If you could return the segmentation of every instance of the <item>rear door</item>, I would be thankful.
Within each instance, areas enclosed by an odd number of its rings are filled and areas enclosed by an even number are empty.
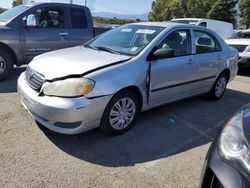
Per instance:
[[[188,29],[181,29],[173,31],[168,35],[167,35],[157,48],[170,48],[176,51],[174,57],[163,59],[157,60],[153,60],[151,63],[150,86],[149,104],[151,107],[159,105],[163,103],[187,96],[189,96],[192,89],[193,83],[192,81],[195,79],[196,73],[196,68],[193,62],[192,48],[191,35],[191,31]]]
[[[71,30],[70,28],[71,38],[70,45],[73,46],[81,45],[92,38],[93,38],[94,34],[94,30],[92,21],[91,20],[92,18],[89,9],[85,8],[70,7],[71,23]]]
[[[31,27],[23,26],[23,47],[25,59],[31,60],[34,56],[51,51],[63,48],[70,47],[70,35],[66,20],[67,9],[63,7],[46,6],[41,8],[36,9],[29,13],[26,17],[30,14],[35,14],[37,21],[37,26]]]
[[[195,46],[195,50],[196,52],[194,56],[194,60],[197,67],[197,71],[198,71],[196,79],[197,80],[194,84],[194,88],[195,88],[197,92],[206,90],[213,85],[213,83],[215,79],[218,74],[219,67],[223,62],[223,56],[220,44],[219,43],[215,37],[210,33],[206,31],[198,30],[194,30]]]

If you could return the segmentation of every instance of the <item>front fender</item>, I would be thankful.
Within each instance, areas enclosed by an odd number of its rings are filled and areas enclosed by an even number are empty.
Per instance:
[[[125,88],[133,86],[138,88],[142,95],[142,110],[144,110],[148,107],[146,107],[147,101],[148,87],[147,81],[149,69],[149,63],[144,60],[145,61],[143,61],[138,58],[136,59],[132,59],[128,61],[121,64],[116,65],[102,69],[85,76],[87,78],[91,79],[95,81],[95,86],[93,90],[85,97],[89,98],[98,97],[98,96],[113,95]]]

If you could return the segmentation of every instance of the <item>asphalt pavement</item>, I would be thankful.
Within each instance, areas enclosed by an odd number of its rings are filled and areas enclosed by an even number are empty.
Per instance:
[[[97,129],[89,132],[74,136],[61,135],[50,131],[36,124],[22,106],[17,95],[16,82],[18,75],[26,69],[25,68],[15,68],[12,75],[5,81],[0,82],[0,187],[85,187],[105,187],[109,188],[132,187],[198,187],[202,167],[207,150],[218,131],[239,107],[250,102],[250,71],[243,71],[228,85],[228,89],[221,101],[213,102],[203,96],[199,96],[157,108],[140,114],[135,126],[128,132],[122,135],[114,137],[105,135]]]

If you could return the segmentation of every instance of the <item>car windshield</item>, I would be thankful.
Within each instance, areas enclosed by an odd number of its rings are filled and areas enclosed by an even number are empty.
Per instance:
[[[0,21],[3,22],[7,22],[11,20],[15,17],[23,12],[29,8],[30,7],[23,5],[19,5],[21,6],[17,6],[4,12],[1,14],[0,15]]]
[[[196,24],[200,21],[198,20],[171,20],[170,22],[176,23],[180,23],[194,25],[198,25]]]
[[[127,25],[109,31],[94,39],[86,43],[85,46],[86,47],[92,48],[98,50],[108,51],[111,53],[116,53],[125,55],[134,56],[138,54],[157,36],[160,32],[164,30],[164,27],[151,26],[135,25]]]

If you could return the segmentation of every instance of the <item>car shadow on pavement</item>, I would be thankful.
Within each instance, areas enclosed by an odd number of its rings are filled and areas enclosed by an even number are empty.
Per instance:
[[[250,77],[250,68],[240,68],[238,72],[238,75],[243,76]]]
[[[111,167],[132,166],[136,164],[142,163],[164,158],[201,146],[210,142],[214,139],[218,131],[233,114],[240,107],[250,101],[250,94],[228,89],[225,95],[220,101],[214,102],[208,100],[201,96],[167,105],[151,110],[147,112],[141,113],[133,128],[123,135],[113,137],[101,133],[98,129],[85,133],[74,136],[70,136],[54,133],[40,126],[44,133],[55,145],[68,154],[75,157],[88,162],[104,166]]]
[[[17,82],[18,78],[22,72],[24,72],[26,69],[26,67],[16,67],[12,70],[11,74],[5,79],[6,80],[0,81],[0,93],[13,93],[17,92]]]

